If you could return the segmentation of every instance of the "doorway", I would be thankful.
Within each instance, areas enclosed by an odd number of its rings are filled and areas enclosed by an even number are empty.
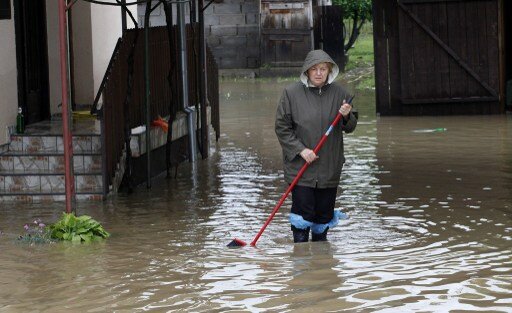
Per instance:
[[[17,65],[18,77],[18,105],[23,110],[26,124],[30,124],[50,118],[49,93],[48,62],[47,49],[46,24],[46,13],[45,0],[14,0],[14,9]]]

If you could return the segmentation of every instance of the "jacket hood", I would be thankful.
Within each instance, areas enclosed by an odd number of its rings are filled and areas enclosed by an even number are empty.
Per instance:
[[[329,63],[333,64],[333,67],[331,73],[329,73],[326,84],[331,84],[339,74],[339,67],[325,51],[321,50],[313,50],[308,53],[306,57],[303,65],[301,71],[300,80],[305,86],[309,87],[308,81],[308,77],[306,73],[308,69],[317,64],[322,63]]]

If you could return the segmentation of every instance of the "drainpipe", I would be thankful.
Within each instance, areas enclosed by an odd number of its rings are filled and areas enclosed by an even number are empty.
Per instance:
[[[146,120],[146,151],[147,163],[146,161],[147,169],[147,189],[151,188],[151,139],[150,135],[151,123],[150,91],[149,64],[149,25],[152,1],[150,0],[146,3],[145,19],[144,24],[144,33],[145,37],[144,46],[144,69],[145,91]]]
[[[63,132],[64,154],[65,178],[65,186],[66,198],[65,202],[66,208],[66,213],[70,213],[74,210],[73,205],[75,202],[75,189],[72,159],[73,160],[72,138],[69,125],[68,94],[68,83],[67,79],[68,75],[67,62],[67,45],[66,33],[67,35],[66,9],[67,5],[66,0],[59,0],[58,4],[59,22],[59,36],[60,58],[61,91],[62,103],[62,114]]]
[[[179,42],[181,53],[180,57],[182,80],[183,109],[187,114],[187,118],[189,141],[189,161],[195,164],[196,160],[196,137],[194,123],[193,119],[195,110],[195,107],[187,105],[189,101],[188,96],[188,81],[187,58],[186,33],[185,24],[185,9],[186,1],[177,1],[178,11],[178,25],[180,37],[180,42]]]

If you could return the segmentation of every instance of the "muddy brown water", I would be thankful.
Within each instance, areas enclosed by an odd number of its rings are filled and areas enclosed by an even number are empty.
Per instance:
[[[78,203],[78,213],[93,215],[113,236],[103,243],[86,245],[61,244],[29,245],[17,242],[15,237],[23,232],[23,225],[37,218],[50,222],[57,219],[63,209],[62,203],[0,206],[0,312],[138,312],[142,311],[225,312],[450,312],[512,312],[512,116],[406,117],[377,117],[373,92],[359,92],[355,102],[360,118],[358,128],[346,141],[347,162],[344,169],[337,203],[350,217],[329,233],[329,243],[292,244],[287,217],[289,206],[288,200],[260,239],[256,248],[227,249],[226,245],[235,237],[250,242],[285,189],[282,178],[281,153],[272,127],[277,98],[287,81],[239,81],[221,82],[221,135],[209,159],[179,166],[176,179],[156,178],[150,191],[141,186],[131,195],[114,196],[103,203]]]

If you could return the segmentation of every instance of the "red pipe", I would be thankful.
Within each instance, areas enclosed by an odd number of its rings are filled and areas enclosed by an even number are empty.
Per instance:
[[[66,213],[71,213],[73,209],[74,198],[75,194],[74,187],[73,162],[72,137],[69,126],[68,105],[68,92],[67,69],[67,48],[66,23],[67,25],[66,16],[66,9],[67,7],[66,0],[59,0],[58,4],[59,16],[59,32],[60,54],[60,65],[62,94],[62,116],[63,132],[64,154],[65,176],[65,186],[66,198],[65,202],[66,206]]]

